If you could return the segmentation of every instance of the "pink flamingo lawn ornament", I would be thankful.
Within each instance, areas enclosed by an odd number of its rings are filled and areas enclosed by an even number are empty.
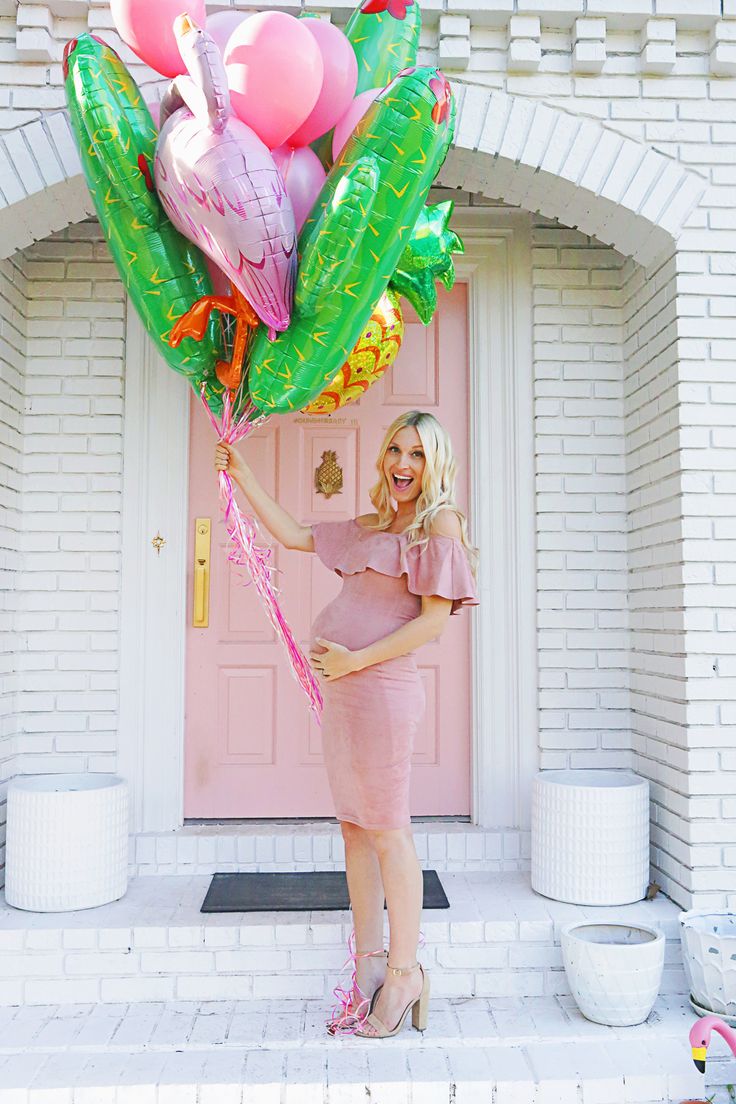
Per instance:
[[[175,19],[174,32],[189,75],[175,78],[161,103],[161,127],[154,164],[155,184],[164,209],[179,231],[207,254],[231,281],[233,296],[207,296],[199,300],[175,325],[171,339],[174,346],[185,336],[201,339],[213,308],[236,316],[236,329],[232,360],[218,365],[217,375],[226,386],[234,389],[240,381],[242,361],[250,330],[260,319],[268,327],[270,339],[289,325],[297,263],[295,222],[288,194],[268,148],[248,126],[232,115],[224,65],[214,40],[185,14]]]
[[[706,1053],[711,1040],[711,1036],[714,1031],[721,1035],[727,1042],[733,1054],[736,1055],[736,1031],[717,1016],[707,1015],[697,1020],[693,1025],[690,1031],[689,1036],[694,1064],[700,1073],[704,1073],[706,1066]]]

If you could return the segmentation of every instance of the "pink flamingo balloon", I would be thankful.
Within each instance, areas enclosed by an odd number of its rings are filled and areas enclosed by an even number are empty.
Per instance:
[[[175,19],[174,32],[189,75],[173,80],[161,103],[161,127],[154,164],[156,188],[168,216],[181,233],[196,244],[225,273],[233,287],[233,297],[209,296],[200,301],[178,322],[171,337],[176,344],[185,336],[201,337],[213,308],[235,314],[241,331],[234,340],[241,362],[218,366],[218,376],[228,386],[238,385],[248,330],[260,318],[269,329],[270,339],[289,325],[297,262],[294,214],[286,189],[269,150],[250,128],[232,115],[223,61],[213,39],[185,14]]]
[[[693,1025],[689,1034],[689,1039],[692,1050],[692,1055],[694,1063],[699,1072],[704,1073],[705,1071],[707,1049],[710,1043],[712,1032],[717,1032],[725,1039],[734,1055],[736,1055],[736,1031],[717,1016],[707,1015],[697,1020]]]

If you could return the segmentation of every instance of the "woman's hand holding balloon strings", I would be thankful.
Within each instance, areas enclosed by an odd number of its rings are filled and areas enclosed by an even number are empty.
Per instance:
[[[220,471],[226,471],[235,482],[242,488],[249,474],[250,470],[240,454],[233,446],[221,441],[217,445],[215,453],[215,470]]]

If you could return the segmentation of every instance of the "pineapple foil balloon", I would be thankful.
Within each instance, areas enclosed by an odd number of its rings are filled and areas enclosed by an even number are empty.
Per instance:
[[[393,363],[401,347],[404,334],[404,322],[398,294],[389,287],[382,296],[371,315],[349,357],[320,395],[303,409],[305,414],[322,415],[329,414],[358,399],[375,383],[379,380]]]

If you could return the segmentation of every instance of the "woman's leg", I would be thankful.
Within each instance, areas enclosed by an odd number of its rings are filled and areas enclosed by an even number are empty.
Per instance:
[[[345,846],[346,872],[356,939],[356,952],[360,954],[382,949],[384,945],[384,891],[377,855],[369,833],[351,822],[341,821],[341,828]],[[381,957],[356,959],[356,982],[361,991],[368,997],[383,983],[386,969],[386,959]]]
[[[387,903],[390,933],[389,965],[400,969],[412,966],[416,962],[423,896],[423,880],[411,829],[402,829],[370,832],[370,836],[377,855]],[[422,985],[422,975],[418,970],[406,975],[398,976],[388,973],[374,1010],[376,1015],[387,1027],[392,1028],[411,999],[418,996]],[[363,1030],[371,1030],[367,1024]]]

